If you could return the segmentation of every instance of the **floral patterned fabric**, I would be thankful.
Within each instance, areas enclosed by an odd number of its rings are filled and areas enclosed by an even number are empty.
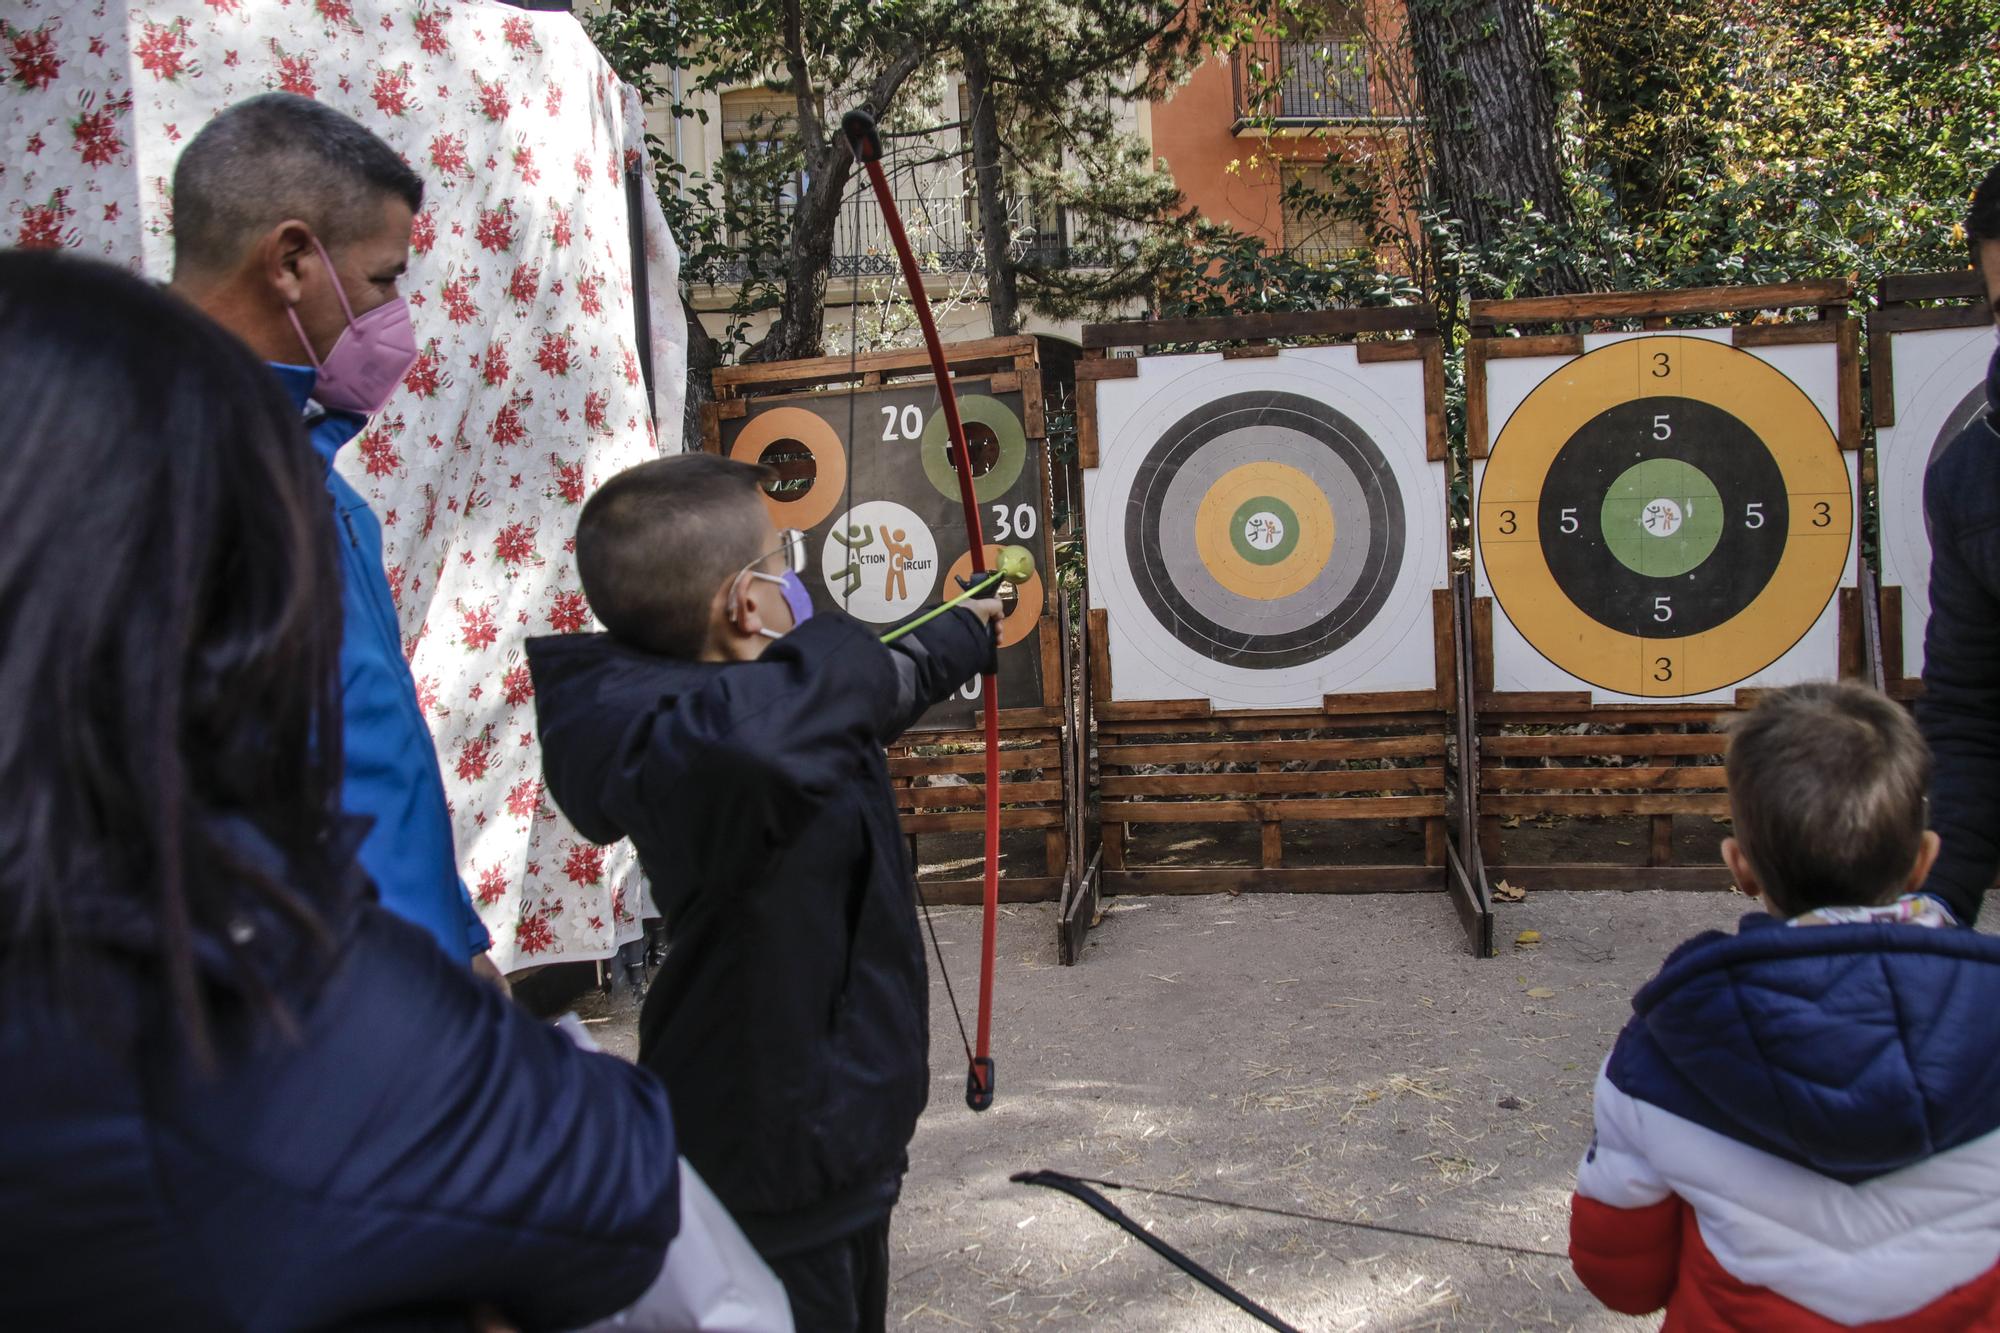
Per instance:
[[[642,110],[568,14],[524,12],[486,0],[10,0],[0,12],[0,235],[8,245],[74,247],[164,279],[171,270],[171,172],[179,147],[222,107],[269,89],[302,93],[353,115],[394,145],[426,178],[426,205],[417,220],[408,293],[422,355],[395,399],[341,455],[340,469],[377,509],[406,651],[442,762],[462,873],[495,939],[494,959],[502,968],[602,957],[639,932],[640,882],[630,847],[592,847],[564,822],[544,794],[524,639],[592,625],[573,563],[573,526],[583,496],[612,473],[679,444],[685,354],[675,247],[650,188],[643,216],[659,435],[651,424],[637,341],[625,171],[646,169]]]

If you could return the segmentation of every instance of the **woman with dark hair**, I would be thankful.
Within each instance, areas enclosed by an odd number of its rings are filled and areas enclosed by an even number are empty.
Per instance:
[[[0,1275],[0,1328],[143,1327],[150,1329],[461,1328],[477,1303],[527,1327],[571,1327],[622,1309],[654,1281],[679,1218],[676,1153],[665,1093],[651,1076],[536,1024],[447,958],[422,931],[380,910],[353,857],[361,830],[340,814],[339,584],[325,478],[277,381],[235,339],[176,299],[108,266],[42,253],[0,251],[0,464],[9,500],[0,530]]]

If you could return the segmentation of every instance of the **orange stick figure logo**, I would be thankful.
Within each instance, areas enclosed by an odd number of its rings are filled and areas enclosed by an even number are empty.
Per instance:
[[[908,599],[906,573],[907,562],[915,553],[914,546],[906,541],[906,533],[902,528],[891,531],[884,529],[881,535],[889,555],[888,570],[884,594],[885,601],[893,602]]]

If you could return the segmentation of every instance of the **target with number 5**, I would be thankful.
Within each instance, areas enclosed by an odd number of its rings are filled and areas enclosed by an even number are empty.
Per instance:
[[[1776,673],[1787,680],[1835,674],[1832,603],[1850,573],[1855,518],[1854,477],[1827,418],[1838,355],[1832,344],[1774,348],[1769,359],[1708,336],[1660,334],[1592,339],[1596,347],[1549,367],[1550,357],[1489,362],[1489,399],[1497,410],[1491,454],[1477,470],[1475,529],[1482,589],[1496,600],[1495,669],[1503,689],[1560,686],[1548,667],[1613,696],[1678,699],[1722,691]]]

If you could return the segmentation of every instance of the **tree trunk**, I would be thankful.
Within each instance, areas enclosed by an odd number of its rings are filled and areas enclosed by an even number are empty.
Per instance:
[[[1494,245],[1525,202],[1559,228],[1573,219],[1560,169],[1557,120],[1542,31],[1534,0],[1409,0],[1409,17],[1429,139],[1432,188],[1438,204],[1463,223],[1465,245],[1477,249]],[[1576,290],[1581,281],[1571,262],[1556,258],[1527,282],[1532,293],[1551,294]]]
[[[683,291],[683,299],[688,338],[687,345],[687,383],[684,401],[683,450],[697,451],[702,448],[702,408],[714,398],[712,374],[722,361],[721,346],[705,329],[695,308],[691,292]]]
[[[786,276],[774,325],[745,356],[747,361],[767,362],[815,357],[821,353],[828,277],[843,197],[854,163],[844,140],[831,140],[818,155],[808,188],[796,204],[786,262]]]
[[[969,107],[970,133],[975,191],[984,258],[991,326],[994,336],[1010,336],[1019,330],[1016,272],[1010,251],[1012,239],[1001,159],[1001,140],[989,69],[982,49],[969,42],[961,51]]]

